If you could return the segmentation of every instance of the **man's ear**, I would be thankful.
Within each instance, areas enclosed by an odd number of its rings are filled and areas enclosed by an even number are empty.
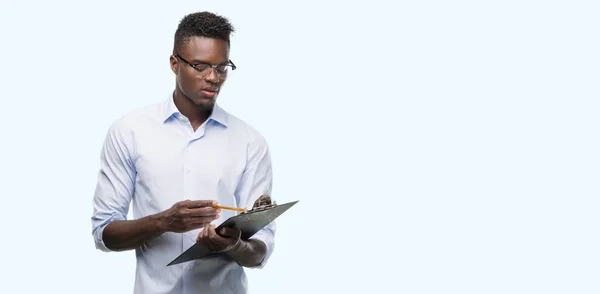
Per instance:
[[[178,59],[172,54],[169,59],[171,69],[175,75],[178,71]]]

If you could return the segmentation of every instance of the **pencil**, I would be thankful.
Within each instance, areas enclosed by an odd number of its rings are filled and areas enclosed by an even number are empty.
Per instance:
[[[238,208],[226,206],[216,205],[217,206],[213,206],[213,208],[220,209],[231,210],[241,212],[246,212],[246,209],[242,208]]]

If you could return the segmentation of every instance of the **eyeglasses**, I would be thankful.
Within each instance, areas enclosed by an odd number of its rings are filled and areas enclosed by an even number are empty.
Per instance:
[[[200,73],[205,74],[206,74],[209,69],[214,68],[216,71],[218,77],[220,78],[224,78],[226,77],[229,70],[231,67],[231,70],[235,70],[237,68],[234,63],[230,60],[225,64],[213,65],[206,63],[201,62],[196,64],[192,64],[192,63],[186,60],[177,54],[174,54],[175,57],[181,60],[186,63]]]

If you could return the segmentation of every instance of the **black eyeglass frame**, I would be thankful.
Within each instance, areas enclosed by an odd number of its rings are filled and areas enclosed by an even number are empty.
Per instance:
[[[175,53],[174,56],[179,59],[183,61],[198,72],[203,73],[204,71],[199,70],[197,67],[201,65],[208,66],[216,71],[218,76],[225,75],[227,74],[227,71],[222,72],[224,73],[219,73],[219,70],[217,70],[218,67],[225,66],[231,66],[232,71],[236,69],[237,67],[229,58],[228,63],[224,64],[214,65],[206,63],[202,63],[194,64],[188,61],[182,57],[178,54]]]

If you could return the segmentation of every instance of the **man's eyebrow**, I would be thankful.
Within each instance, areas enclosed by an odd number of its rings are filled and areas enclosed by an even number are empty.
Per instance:
[[[192,59],[191,61],[190,59],[190,63],[195,64],[202,64],[211,65],[213,64],[205,61],[204,61],[196,59]],[[225,65],[229,63],[229,60],[219,63],[215,64],[217,65]]]
[[[195,64],[208,64],[210,63],[200,60],[196,59],[193,59],[189,60],[190,63]]]

